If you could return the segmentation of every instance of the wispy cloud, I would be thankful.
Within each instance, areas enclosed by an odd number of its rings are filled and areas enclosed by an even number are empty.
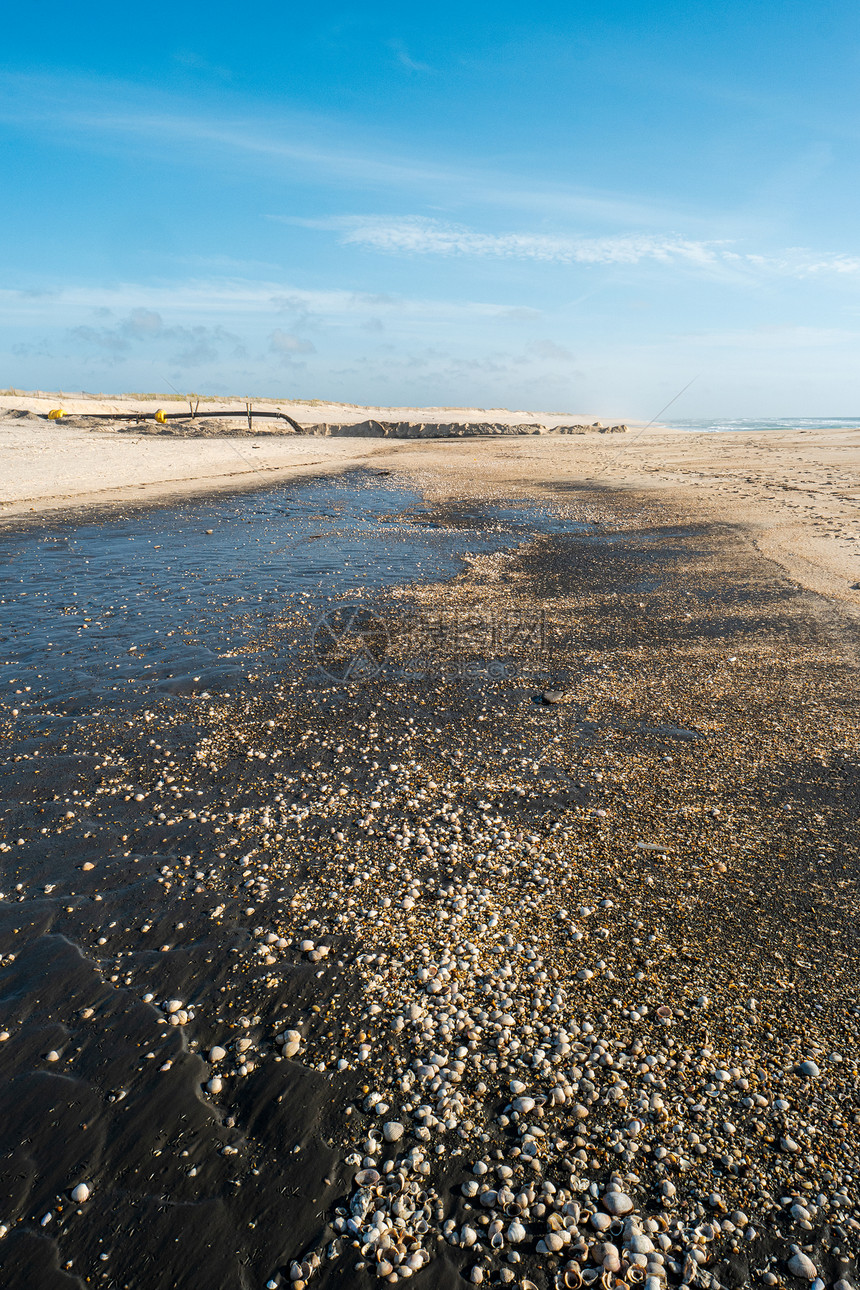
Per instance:
[[[397,62],[408,71],[422,73],[430,73],[433,69],[427,64],[413,58],[403,42],[398,39],[392,39],[387,43],[395,55]]]
[[[136,347],[167,346],[169,360],[182,368],[198,366],[218,362],[225,348],[233,359],[246,357],[241,338],[219,325],[213,326],[200,325],[188,326],[166,324],[159,312],[145,308],[137,308],[115,322],[107,321],[98,326],[79,325],[68,330],[67,337],[73,348],[89,356],[98,353],[115,361],[125,359]],[[97,318],[112,319],[112,311],[104,306],[95,311]]]
[[[315,346],[309,341],[292,334],[286,333],[279,329],[274,329],[269,338],[269,351],[285,362],[293,363],[297,355],[311,354],[315,352]]]
[[[170,327],[186,325],[200,317],[258,321],[262,316],[281,321],[287,314],[291,330],[360,322],[369,315],[395,315],[402,326],[413,320],[430,320],[446,323],[456,320],[497,319],[504,321],[532,321],[541,317],[540,311],[506,303],[445,299],[387,293],[363,293],[348,289],[311,290],[270,281],[221,278],[184,280],[163,285],[124,283],[113,286],[64,286],[54,291],[0,290],[0,312],[6,324],[40,323],[47,319],[69,325],[69,318],[94,317],[100,329],[111,329],[126,339],[145,324],[140,320],[151,310]]]
[[[117,82],[58,79],[47,76],[8,75],[0,88],[0,122],[68,140],[73,137],[87,150],[125,140],[159,155],[181,155],[184,164],[201,169],[227,157],[282,177],[357,189],[420,193],[435,204],[446,203],[458,209],[468,202],[484,206],[570,214],[590,223],[648,226],[696,217],[692,211],[679,212],[650,197],[600,190],[549,177],[524,179],[522,175],[478,163],[466,154],[440,162],[430,156],[410,153],[392,139],[366,134],[357,137],[347,124],[319,115],[279,113],[278,119],[188,111],[186,104],[148,87],[144,96],[138,86]],[[411,60],[417,70],[428,70],[421,63]]]
[[[699,269],[755,272],[794,277],[812,277],[828,274],[845,277],[860,274],[860,257],[845,253],[821,253],[804,248],[792,248],[769,254],[738,250],[729,242],[696,240],[673,234],[657,235],[643,234],[596,237],[551,235],[525,232],[483,233],[464,226],[416,216],[398,218],[347,216],[308,221],[283,216],[284,222],[337,232],[344,244],[355,245],[389,254],[455,256],[528,260],[549,263],[628,266],[648,262],[666,265],[683,265]]]

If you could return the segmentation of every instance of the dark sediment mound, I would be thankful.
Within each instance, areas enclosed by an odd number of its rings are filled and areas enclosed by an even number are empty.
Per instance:
[[[598,424],[548,427],[535,423],[518,424],[490,423],[433,423],[387,422],[370,419],[357,423],[324,423],[303,428],[304,434],[326,437],[381,437],[411,439],[500,436],[544,435],[553,434],[615,433],[628,431],[626,425],[608,427]]]

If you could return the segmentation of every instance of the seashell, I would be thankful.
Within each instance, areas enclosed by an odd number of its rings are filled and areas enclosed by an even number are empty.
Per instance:
[[[91,1196],[91,1190],[88,1184],[84,1183],[80,1183],[74,1187],[70,1194],[73,1201],[77,1203],[83,1203]]]
[[[607,1270],[614,1272],[620,1270],[621,1257],[618,1248],[610,1242],[606,1242],[596,1247],[595,1252],[595,1256],[598,1262]]]
[[[538,1287],[531,1280],[527,1279],[523,1279],[520,1283],[520,1290],[538,1290]]]
[[[598,1280],[600,1273],[598,1269],[593,1267],[587,1267],[582,1269],[581,1276],[582,1282],[587,1286],[593,1285]]]
[[[473,1245],[477,1239],[477,1231],[469,1225],[464,1225],[461,1230],[460,1235],[460,1243],[465,1247]]]
[[[548,1232],[546,1236],[543,1238],[543,1242],[548,1252],[557,1253],[563,1249],[566,1243],[565,1239],[557,1232]]]
[[[501,1249],[504,1245],[504,1236],[502,1232],[496,1231],[490,1237],[490,1244],[492,1249]]]
[[[616,1280],[614,1272],[605,1268],[599,1279],[599,1283],[602,1289],[603,1290],[613,1290]]]
[[[350,1203],[350,1211],[353,1216],[362,1220],[369,1213],[372,1207],[374,1198],[372,1194],[368,1189],[362,1188],[353,1197]]]
[[[608,1228],[609,1232],[614,1236],[618,1237],[623,1235],[625,1231],[625,1224],[619,1219],[612,1219],[609,1223]]]
[[[645,1281],[645,1273],[643,1268],[633,1265],[628,1268],[626,1275],[626,1279],[629,1285],[634,1286],[639,1286]]]
[[[377,1263],[377,1274],[381,1277],[388,1277],[392,1275],[394,1271],[394,1265],[389,1262],[387,1258],[381,1257]]]
[[[527,1236],[526,1227],[516,1220],[509,1225],[507,1233],[508,1240],[514,1244],[524,1241]]]
[[[483,1269],[479,1265],[475,1265],[471,1270],[469,1274],[469,1281],[475,1284],[481,1284],[484,1279]]]
[[[562,1275],[562,1283],[566,1290],[580,1290],[583,1283],[582,1275],[578,1265],[572,1262],[565,1270]]]
[[[360,1171],[356,1173],[354,1181],[360,1188],[377,1186],[381,1179],[381,1175],[375,1169],[369,1168]]]
[[[497,1191],[490,1189],[488,1189],[480,1194],[479,1199],[481,1206],[488,1208],[492,1208],[497,1203]]]
[[[795,1246],[794,1251],[787,1264],[788,1270],[793,1276],[810,1281],[814,1281],[818,1275],[815,1265],[810,1258]]]
[[[403,1124],[395,1121],[387,1122],[383,1127],[383,1135],[386,1142],[392,1143],[400,1140],[403,1136],[404,1132],[404,1128]]]

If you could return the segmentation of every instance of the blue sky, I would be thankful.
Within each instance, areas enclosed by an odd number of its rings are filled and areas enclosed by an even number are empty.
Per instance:
[[[0,386],[116,391],[169,389],[387,404],[500,405],[647,419],[695,377],[675,416],[860,415],[860,113],[860,12],[848,2],[594,3],[276,4],[156,3],[142,6],[48,4],[6,10],[0,68],[3,194],[0,215]]]

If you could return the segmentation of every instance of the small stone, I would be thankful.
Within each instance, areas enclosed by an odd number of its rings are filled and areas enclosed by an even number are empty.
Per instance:
[[[619,1191],[610,1191],[605,1194],[602,1199],[602,1203],[605,1209],[613,1216],[622,1216],[627,1214],[632,1211],[634,1207],[632,1199],[627,1195]]]
[[[796,1072],[801,1075],[808,1078],[817,1078],[820,1074],[820,1069],[814,1061],[810,1060],[805,1060],[797,1065]]]
[[[564,691],[548,690],[541,695],[542,701],[546,704],[558,704],[564,701],[565,695]]]

